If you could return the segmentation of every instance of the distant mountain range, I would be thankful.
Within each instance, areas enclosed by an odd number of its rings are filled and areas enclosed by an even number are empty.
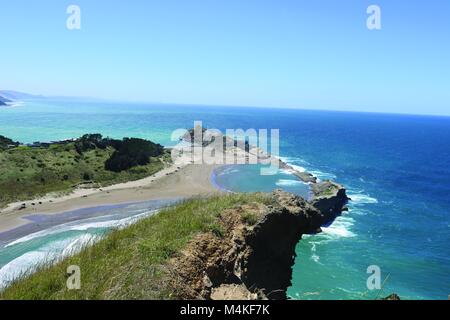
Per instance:
[[[11,100],[7,99],[2,96],[0,96],[0,106],[4,106],[8,104],[6,103],[12,102]]]
[[[12,102],[12,101],[1,96],[0,97],[0,102],[7,103],[8,102]]]
[[[44,98],[43,96],[39,95],[35,95],[16,91],[8,90],[0,90],[0,101],[3,102],[11,102],[11,100],[35,99],[38,98]],[[3,101],[4,99],[8,100],[10,101]]]
[[[65,96],[48,96],[31,94],[12,90],[0,90],[0,106],[16,101],[31,100],[59,100],[82,101],[104,101],[104,99],[95,98],[87,97]]]

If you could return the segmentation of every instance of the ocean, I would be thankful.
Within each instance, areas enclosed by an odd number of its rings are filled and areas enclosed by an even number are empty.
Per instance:
[[[403,299],[447,299],[450,292],[450,170],[450,117],[440,117],[405,115],[232,107],[218,107],[183,105],[42,100],[26,102],[15,108],[0,108],[0,134],[25,143],[60,140],[97,132],[115,138],[128,136],[146,138],[170,147],[176,143],[170,139],[173,129],[192,127],[195,120],[200,120],[207,128],[228,129],[280,129],[280,157],[300,170],[307,170],[321,179],[333,179],[345,186],[350,197],[349,210],[337,219],[320,234],[304,236],[296,248],[297,257],[293,270],[292,286],[287,290],[291,299],[374,299],[395,292]],[[108,208],[107,218],[93,217],[94,221],[77,221],[61,226],[52,226],[31,236],[0,243],[0,282],[42,257],[50,254],[63,255],[76,244],[101,235],[113,226],[126,224],[131,218],[153,213],[156,208],[154,204],[138,207]],[[244,166],[228,166],[215,173],[214,182],[223,189],[242,192],[267,191],[279,188],[307,196],[308,188],[283,171],[275,176],[260,177],[258,167]],[[366,283],[369,276],[367,268],[374,265],[380,267],[383,286],[383,290],[368,290]]]

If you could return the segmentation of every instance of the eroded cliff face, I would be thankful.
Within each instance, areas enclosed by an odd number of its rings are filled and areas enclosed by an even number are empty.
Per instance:
[[[173,287],[177,288],[177,295],[182,299],[286,299],[286,290],[291,285],[292,269],[295,259],[295,248],[302,235],[319,232],[322,225],[340,213],[347,200],[344,190],[340,185],[327,185],[316,189],[314,198],[309,202],[298,196],[277,190],[270,195],[270,204],[255,203],[226,210],[218,218],[222,231],[217,233],[210,232],[201,234],[192,240],[181,254],[171,261],[171,267],[173,274]]]
[[[346,191],[343,186],[336,183],[332,181],[325,181],[312,184],[311,183],[311,187],[313,195],[310,203],[321,212],[324,216],[324,223],[330,222],[343,212],[342,211],[346,210],[345,206],[349,200],[346,194]]]

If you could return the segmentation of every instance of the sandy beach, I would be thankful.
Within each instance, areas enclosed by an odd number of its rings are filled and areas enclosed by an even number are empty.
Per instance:
[[[211,180],[213,171],[224,164],[217,164],[212,165],[204,164],[194,164],[189,156],[185,158],[182,154],[174,163],[151,176],[142,179],[95,189],[78,188],[66,195],[56,194],[49,194],[41,198],[11,203],[4,208],[0,210],[0,233],[31,223],[27,216],[34,215],[51,215],[79,209],[110,205],[139,202],[151,200],[160,200],[180,198],[187,198],[197,196],[206,196],[225,192],[214,185]],[[304,182],[315,181],[312,175],[306,172],[299,172],[276,157],[274,157],[258,148],[254,147],[247,151],[239,147],[230,147],[221,155],[222,159],[226,154],[235,156],[236,163],[248,163],[250,154],[260,161],[276,163],[282,168],[287,170]]]
[[[13,229],[31,222],[24,217],[35,214],[48,215],[79,209],[107,205],[138,202],[142,201],[160,199],[186,198],[196,196],[204,196],[222,192],[211,183],[211,175],[213,171],[219,165],[204,165],[188,164],[186,165],[173,165],[158,172],[154,175],[143,179],[114,185],[108,187],[95,189],[78,189],[67,195],[62,196],[52,195],[48,195],[42,198],[26,201],[22,201],[10,204],[0,212],[0,233]],[[27,208],[19,210],[23,203]]]

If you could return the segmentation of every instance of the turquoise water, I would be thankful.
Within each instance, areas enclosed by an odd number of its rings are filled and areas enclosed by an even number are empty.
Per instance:
[[[37,266],[44,263],[52,262],[77,252],[85,246],[92,244],[112,229],[119,229],[127,226],[143,218],[155,214],[159,208],[166,206],[175,200],[153,201],[147,202],[81,209],[51,216],[32,215],[28,217],[33,223],[20,227],[13,231],[0,234],[0,289],[4,287],[18,276],[30,272]]]
[[[332,178],[345,185],[352,200],[349,212],[340,217],[320,235],[305,237],[296,247],[297,257],[293,272],[292,286],[287,293],[294,299],[337,299],[374,298],[379,295],[395,292],[405,299],[446,299],[450,291],[450,132],[450,118],[418,116],[376,114],[226,107],[127,104],[54,101],[34,101],[21,107],[0,109],[0,133],[23,142],[46,141],[76,137],[88,132],[98,132],[112,137],[135,136],[151,139],[167,146],[176,143],[170,140],[172,129],[192,127],[194,120],[202,120],[207,127],[222,129],[233,128],[280,129],[280,155],[289,163],[308,170],[321,179]],[[257,170],[249,168],[240,172],[254,179],[242,179],[239,172],[229,172],[216,180],[225,188],[243,191],[271,190],[277,188],[300,188],[293,191],[301,194],[304,190],[302,185],[293,186],[290,177],[281,175],[264,180],[257,175]],[[383,292],[366,290],[367,268],[371,265],[379,265],[383,280],[387,278]],[[0,251],[0,259],[5,259],[5,254]]]
[[[309,185],[302,182],[287,171],[279,170],[275,175],[260,175],[262,165],[228,165],[215,170],[213,178],[218,187],[229,191],[240,192],[272,192],[275,186],[286,191],[301,195],[306,198],[309,198],[310,194],[310,190]]]

